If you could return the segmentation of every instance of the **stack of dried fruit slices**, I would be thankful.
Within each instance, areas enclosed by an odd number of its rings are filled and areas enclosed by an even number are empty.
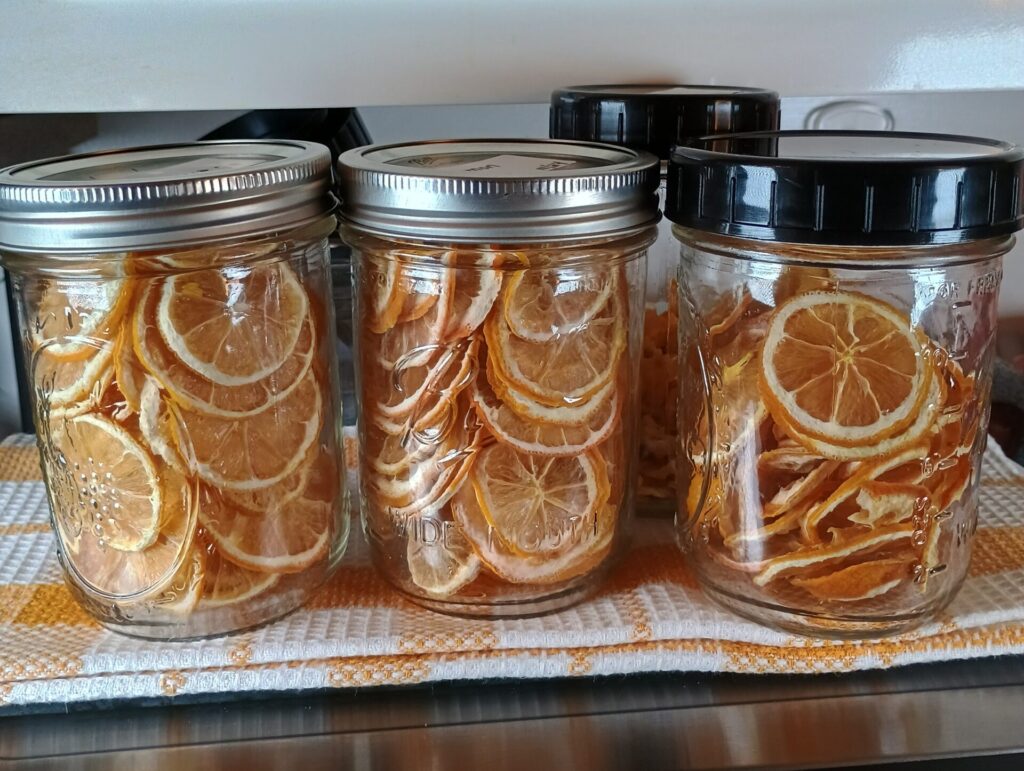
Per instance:
[[[117,603],[119,619],[184,624],[189,613],[252,604],[271,607],[277,594],[295,589],[300,581],[318,582],[335,530],[341,463],[330,424],[324,432],[330,402],[331,374],[325,367],[326,318],[317,300],[286,261],[198,269],[194,266],[233,262],[239,255],[222,250],[165,257],[133,257],[126,260],[128,275],[102,281],[55,278],[44,283],[33,330],[33,374],[38,408],[43,411],[41,446],[62,552],[79,585],[99,604]],[[222,625],[212,616],[210,626],[209,632]]]
[[[627,349],[631,312],[627,267],[614,261],[596,266],[560,267],[536,253],[469,248],[439,252],[367,252],[360,256],[358,313],[364,324],[359,343],[362,475],[364,514],[373,545],[391,581],[415,596],[474,604],[514,596],[543,595],[593,571],[611,551],[626,487],[626,461],[630,360]]]

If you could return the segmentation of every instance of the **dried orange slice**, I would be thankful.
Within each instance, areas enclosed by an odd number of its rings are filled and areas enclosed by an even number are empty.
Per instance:
[[[544,343],[563,337],[577,334],[607,305],[609,300],[618,290],[619,274],[617,269],[597,270],[592,268],[561,267],[516,271],[509,276],[503,294],[503,306],[504,320],[511,332],[522,340]]]
[[[58,456],[47,470],[51,488],[55,491],[55,519],[76,522],[63,528],[65,533],[81,533],[81,538],[96,543],[98,549],[109,552],[118,551],[140,552],[157,540],[164,494],[159,483],[160,475],[151,455],[124,429],[108,419],[88,413],[68,420],[54,421],[48,438]]]
[[[226,386],[204,377],[185,364],[169,349],[159,332],[156,322],[160,291],[151,289],[142,294],[133,319],[133,350],[136,358],[168,391],[175,400],[188,409],[226,418],[241,418],[255,415],[281,401],[300,383],[312,364],[316,343],[316,333],[311,314],[307,314],[295,345],[280,367],[265,377],[244,385]]]
[[[35,317],[30,321],[28,332],[35,350],[45,348],[49,356],[59,360],[91,357],[97,348],[114,339],[118,331],[121,317],[131,294],[124,279],[110,278],[103,280],[45,280],[39,283],[39,296],[35,306]]]
[[[189,367],[208,380],[223,386],[241,386],[259,381],[279,369],[295,349],[306,322],[309,306],[305,291],[290,267],[283,263],[192,272],[171,276],[161,284],[156,321],[160,333],[171,352]]]
[[[754,583],[763,587],[777,578],[790,575],[794,572],[831,565],[857,554],[869,553],[881,549],[891,547],[903,541],[910,541],[915,527],[910,523],[901,523],[881,528],[858,532],[850,537],[838,538],[833,530],[834,543],[810,546],[792,551],[784,555],[766,560],[762,568],[754,578]]]
[[[916,511],[924,509],[929,495],[929,490],[922,485],[894,482],[885,482],[874,480],[864,481],[855,499],[861,510],[847,517],[851,523],[872,527],[882,526],[905,521],[913,517]]]
[[[322,558],[327,552],[330,542],[334,509],[332,504],[300,497],[291,501],[279,511],[267,514],[247,511],[231,504],[222,496],[207,488],[202,488],[199,503],[200,522],[223,557],[237,565],[252,571],[276,573],[294,573],[302,571]]]
[[[522,417],[507,404],[497,398],[485,378],[477,378],[470,391],[479,418],[498,441],[525,453],[548,456],[569,456],[576,455],[603,442],[615,429],[620,419],[621,403],[618,390],[613,389],[611,397],[598,402],[598,406],[585,425],[561,425],[556,423],[532,422]]]
[[[160,496],[163,504],[162,519],[155,541],[142,551],[123,551],[111,548],[91,530],[88,521],[77,533],[70,529],[67,518],[59,516],[55,518],[69,569],[77,576],[79,583],[89,590],[110,598],[143,599],[160,592],[172,582],[188,556],[196,524],[196,511],[193,487],[190,480],[169,467],[161,472]],[[56,508],[63,508],[60,502]]]
[[[199,602],[202,593],[207,560],[205,551],[194,543],[192,548],[188,551],[177,572],[170,581],[156,595],[146,598],[144,613],[177,616],[186,616],[194,610]]]
[[[155,455],[182,473],[188,473],[194,463],[193,458],[184,458],[178,448],[175,438],[180,430],[180,417],[174,409],[164,401],[156,381],[148,375],[142,388],[138,413],[138,427],[144,441]]]
[[[804,476],[787,485],[781,489],[764,505],[763,518],[767,520],[772,519],[789,510],[794,506],[804,501],[819,489],[824,482],[836,471],[840,464],[835,461],[825,460]]]
[[[458,252],[453,251],[447,253],[443,259],[444,264],[455,273],[455,285],[451,311],[442,336],[447,340],[456,340],[467,337],[479,328],[487,317],[500,293],[502,285],[502,273],[496,269],[506,260],[504,254],[499,252],[485,252],[474,259],[471,265],[460,266]]]
[[[218,487],[249,491],[267,488],[281,481],[297,469],[320,434],[324,415],[320,385],[312,368],[294,390],[286,397],[269,409],[247,418],[231,419],[180,409],[182,428],[178,446],[184,457],[195,458],[195,470],[203,480]]]
[[[466,387],[474,374],[479,343],[476,338],[467,342],[461,341],[451,343],[440,349],[428,364],[414,363],[410,365],[402,358],[393,370],[372,370],[364,375],[367,382],[364,391],[367,395],[377,397],[374,401],[366,400],[369,410],[385,419],[377,424],[387,428],[407,418],[407,424],[429,425],[444,411],[444,404]]]
[[[437,522],[438,539],[429,543],[419,539],[409,538],[407,544],[407,564],[412,581],[432,597],[449,597],[473,581],[479,573],[480,561],[461,531],[450,523]]]
[[[125,420],[129,415],[137,414],[140,408],[142,384],[145,376],[145,371],[135,355],[133,345],[132,325],[125,325],[118,337],[114,347],[113,355],[114,377],[124,402],[118,409],[115,418],[119,420]]]
[[[364,342],[363,362],[364,371],[370,367],[382,368],[386,372],[400,371],[404,369],[429,366],[444,346],[444,333],[451,315],[454,298],[453,294],[454,278],[450,270],[433,279],[437,283],[431,287],[439,294],[425,314],[414,319],[394,326],[378,337],[369,337]]]
[[[503,444],[495,444],[481,450],[471,473],[471,480],[481,511],[502,542],[513,552],[528,555],[541,555],[555,553],[587,538],[587,527],[592,527],[610,494],[610,487],[602,456],[593,452],[583,452],[569,458],[546,458],[519,452]]]
[[[228,560],[222,558],[214,546],[208,550],[204,579],[200,585],[201,593],[199,604],[200,609],[220,608],[237,604],[254,598],[272,588],[280,579],[280,574],[258,572],[241,567]]]
[[[561,426],[588,426],[602,410],[607,408],[609,402],[615,397],[617,384],[615,380],[611,380],[607,383],[590,398],[578,404],[553,407],[538,401],[523,393],[502,379],[501,375],[491,368],[486,368],[487,380],[496,397],[525,421]]]
[[[373,333],[382,334],[393,328],[403,310],[404,298],[398,289],[399,261],[391,257],[377,258],[369,257],[366,263],[369,269],[360,277],[360,285],[367,288],[363,295],[367,297],[365,317],[368,329]]]
[[[708,313],[707,318],[708,329],[711,339],[727,334],[741,319],[753,302],[753,298],[748,288],[744,285],[731,292],[723,294]]]
[[[38,404],[47,404],[52,413],[71,414],[85,411],[96,404],[114,377],[113,358],[113,345],[108,344],[97,350],[88,358],[61,358],[49,356],[47,346],[37,350],[32,357],[32,377]]]
[[[614,292],[608,302],[584,325],[572,333],[541,342],[525,340],[515,336],[500,314],[492,314],[484,325],[488,349],[488,362],[504,380],[538,401],[551,406],[573,406],[592,396],[613,379],[626,342],[626,309],[620,292]]]
[[[924,336],[915,331],[909,317],[887,304],[860,293],[815,291],[798,295],[779,306],[773,313],[763,345],[761,391],[775,419],[802,435],[839,447],[855,447],[873,444],[898,434],[916,421],[933,380],[930,363],[923,353],[926,348]]]
[[[859,563],[822,576],[810,578],[792,577],[791,583],[803,589],[819,600],[846,602],[864,600],[881,596],[896,588],[899,584],[911,577],[910,564],[907,559],[888,558]]]
[[[453,497],[451,508],[461,530],[487,568],[498,577],[510,583],[544,586],[563,583],[591,572],[603,563],[610,553],[614,534],[614,519],[606,516],[607,512],[599,512],[594,521],[587,523],[581,538],[575,543],[554,554],[526,555],[511,550],[498,535],[484,515],[471,485],[464,485]]]

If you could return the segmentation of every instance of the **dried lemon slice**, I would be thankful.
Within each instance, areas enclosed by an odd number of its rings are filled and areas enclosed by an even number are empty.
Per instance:
[[[458,527],[438,527],[443,536],[430,544],[418,539],[410,538],[407,544],[407,563],[412,581],[431,596],[438,597],[451,596],[473,581],[479,573],[480,560]],[[437,523],[441,525],[452,523]]]
[[[40,295],[35,306],[35,318],[30,322],[28,332],[35,350],[45,348],[49,356],[58,359],[90,358],[97,348],[114,339],[119,328],[120,318],[128,303],[130,293],[123,278],[110,278],[102,280],[46,280],[39,283]]]
[[[503,310],[505,322],[512,333],[523,340],[542,343],[579,333],[607,304],[610,297],[618,291],[619,278],[617,269],[598,271],[591,268],[560,268],[518,270],[509,277],[503,295]]]

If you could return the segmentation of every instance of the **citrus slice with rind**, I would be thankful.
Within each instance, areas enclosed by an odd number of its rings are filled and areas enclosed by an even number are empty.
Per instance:
[[[508,277],[503,293],[503,312],[505,324],[514,335],[523,340],[542,343],[577,334],[586,327],[608,303],[609,299],[618,292],[619,272],[616,267],[604,269],[573,267],[558,267],[515,271]]]
[[[447,253],[443,259],[444,264],[456,274],[451,310],[442,336],[447,340],[456,340],[468,337],[483,324],[499,296],[503,281],[503,274],[497,269],[507,260],[503,252],[485,252],[475,257],[471,264],[462,266],[458,252],[452,251]]]
[[[411,320],[394,325],[378,337],[369,336],[363,343],[365,354],[373,357],[369,362],[389,372],[399,369],[429,365],[437,356],[438,352],[444,345],[444,336],[453,306],[454,275],[452,271],[438,269],[442,271],[433,276],[431,289],[436,290],[436,300],[423,315]],[[364,369],[368,365],[364,358]]]
[[[910,563],[907,559],[889,558],[887,559],[871,560],[848,566],[828,574],[811,578],[793,577],[790,583],[803,589],[816,598],[825,601],[848,602],[865,600],[881,596],[891,591],[911,577]]]
[[[585,538],[555,554],[529,556],[510,550],[489,524],[480,507],[472,485],[464,485],[453,497],[451,508],[463,534],[471,544],[483,563],[494,575],[509,583],[542,586],[549,586],[566,583],[595,570],[606,560],[611,551],[615,533],[614,518],[602,517],[587,525]]]
[[[334,509],[332,504],[300,497],[289,502],[278,512],[271,514],[249,512],[233,505],[213,490],[202,488],[198,509],[200,522],[223,558],[251,571],[275,573],[295,573],[303,571],[325,556],[331,540]]]
[[[243,385],[227,386],[208,379],[183,362],[169,349],[159,332],[156,320],[160,292],[151,288],[142,295],[133,318],[133,350],[136,358],[167,390],[175,400],[188,409],[226,418],[242,418],[254,415],[265,410],[284,399],[300,383],[312,364],[316,350],[316,333],[311,314],[307,314],[295,346],[279,368],[261,379]]]
[[[430,543],[410,537],[407,543],[407,563],[411,579],[414,584],[431,596],[441,598],[451,596],[473,581],[479,573],[480,561],[468,542],[457,527],[438,528],[444,537]]]
[[[142,551],[121,551],[110,547],[90,529],[84,528],[76,535],[67,531],[66,518],[55,516],[67,564],[81,586],[106,598],[141,600],[163,591],[174,579],[188,556],[196,526],[195,496],[191,480],[170,468],[161,471],[160,491],[162,506],[160,527],[154,542]]]
[[[248,491],[265,489],[279,482],[291,474],[301,465],[320,433],[324,416],[323,399],[319,383],[312,368],[293,391],[285,398],[268,409],[247,418],[231,419],[180,409],[182,428],[178,446],[184,457],[195,458],[195,470],[203,480],[217,487]]]
[[[362,293],[366,300],[366,310],[364,314],[368,329],[373,333],[382,334],[391,329],[396,323],[403,308],[404,298],[398,287],[399,263],[397,259],[388,257],[378,258],[367,256],[366,262],[367,268],[360,276],[360,284],[367,289]]]
[[[171,352],[190,368],[208,380],[223,386],[241,386],[259,381],[279,369],[295,349],[306,322],[309,305],[306,293],[292,269],[283,263],[190,272],[169,277],[161,284],[156,322],[161,335]]]
[[[123,404],[118,408],[115,418],[119,420],[126,420],[130,415],[137,414],[140,408],[142,386],[146,373],[134,353],[132,325],[126,325],[122,329],[114,346],[113,357],[114,379],[123,398]]]
[[[92,356],[95,350],[116,337],[123,312],[128,304],[131,293],[124,279],[111,277],[99,280],[89,279],[45,279],[39,282],[39,295],[34,306],[34,317],[29,324],[29,334],[34,350],[45,347],[49,355],[57,359],[86,358]]]
[[[893,524],[911,519],[918,510],[925,508],[921,503],[928,500],[929,492],[928,488],[918,484],[914,484],[868,480],[863,483],[856,497],[856,501],[861,510],[847,517],[851,523],[871,527]]]
[[[236,605],[252,599],[266,592],[276,585],[280,579],[280,574],[253,571],[239,566],[228,560],[222,558],[215,546],[208,550],[204,580],[201,585],[200,609],[208,609],[221,608]]]
[[[840,447],[866,446],[894,436],[916,421],[933,379],[926,340],[914,327],[907,315],[880,300],[855,292],[818,291],[799,294],[774,310],[763,345],[761,377],[762,394],[777,421],[805,436]]]
[[[504,380],[535,399],[551,406],[573,406],[592,396],[614,378],[626,341],[626,310],[621,293],[615,292],[601,310],[575,332],[543,342],[525,340],[513,335],[501,314],[492,314],[484,325],[488,349],[488,362]]]
[[[486,372],[487,381],[498,400],[525,421],[560,426],[580,426],[591,425],[597,414],[607,407],[609,401],[615,399],[617,384],[615,380],[610,380],[592,396],[579,404],[553,407],[538,401],[508,383],[492,368],[487,367]]]
[[[608,438],[616,428],[620,419],[621,403],[617,389],[613,389],[611,397],[599,402],[599,407],[584,425],[561,425],[553,423],[532,422],[524,418],[496,396],[485,378],[477,378],[470,391],[479,418],[498,441],[519,451],[540,456],[573,456],[596,446]]]
[[[176,430],[180,430],[180,419],[177,413],[163,398],[156,380],[147,376],[142,388],[138,413],[138,427],[143,440],[153,454],[182,473],[189,473],[192,461],[182,456],[175,439],[177,435]]]
[[[87,358],[81,357],[72,359],[49,356],[47,345],[35,351],[32,357],[32,377],[38,404],[45,404],[52,414],[64,411],[83,412],[95,405],[114,377],[113,358],[113,344],[108,343],[97,349]]]
[[[207,563],[206,553],[198,544],[194,544],[187,553],[178,570],[170,581],[156,594],[145,600],[145,614],[149,616],[180,617],[188,616],[196,607],[199,602],[204,583],[204,575]]]
[[[499,443],[482,449],[470,475],[481,511],[502,542],[513,552],[528,555],[546,555],[568,548],[587,537],[587,530],[596,520],[610,494],[610,487],[601,455],[584,451],[570,458],[546,458],[519,452]]]
[[[97,543],[97,549],[108,552],[139,552],[151,546],[157,539],[164,501],[159,472],[150,453],[123,428],[107,418],[86,414],[66,420],[57,420],[51,424],[47,441],[54,445],[44,455],[54,460],[47,469],[50,487],[54,492],[55,519],[76,522],[74,526],[63,526],[66,533],[80,532],[83,540]]]

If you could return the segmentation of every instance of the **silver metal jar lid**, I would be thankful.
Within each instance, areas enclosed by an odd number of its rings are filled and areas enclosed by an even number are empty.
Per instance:
[[[260,235],[302,226],[328,214],[333,204],[330,192],[331,157],[328,148],[312,142],[274,140],[185,143],[61,157],[16,165],[0,171],[0,247],[15,251],[55,253],[115,251],[200,244],[233,238]]]
[[[462,242],[489,240],[512,242],[559,238],[580,238],[611,234],[658,221],[659,161],[654,155],[621,147],[594,143],[544,140],[455,140],[370,146],[351,150],[340,156],[338,167],[343,199],[342,216],[361,229],[383,235]]]

